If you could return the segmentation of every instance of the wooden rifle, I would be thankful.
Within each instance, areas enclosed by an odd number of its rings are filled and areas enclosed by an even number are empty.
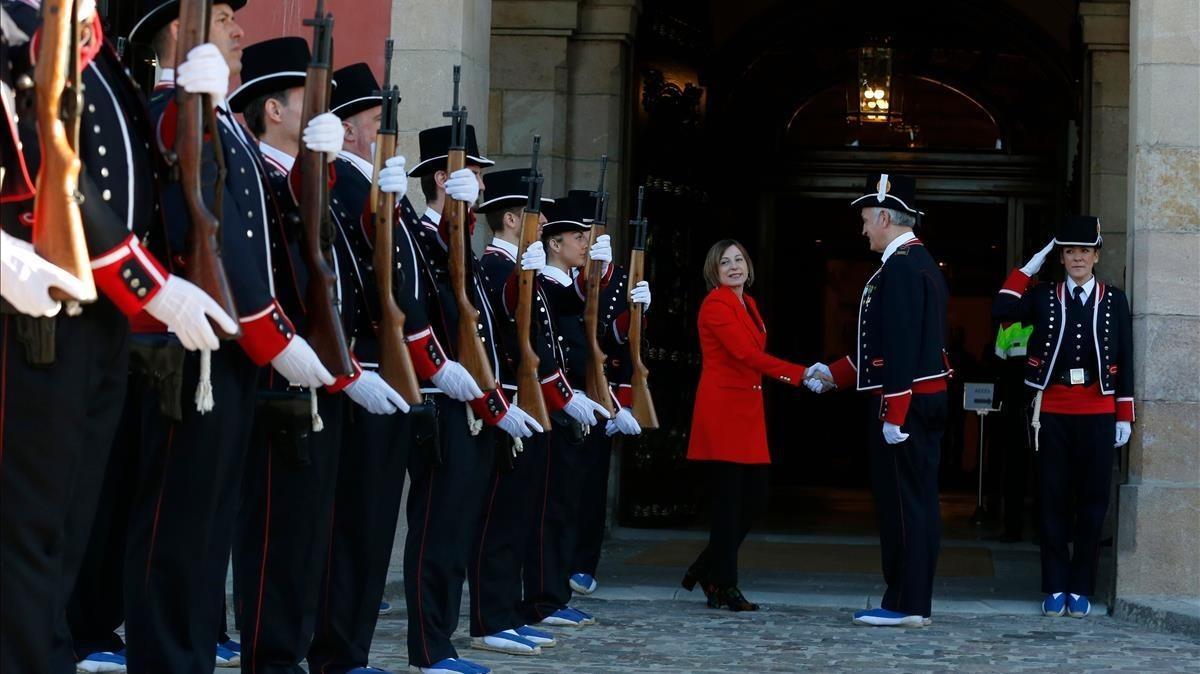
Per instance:
[[[586,267],[586,292],[584,312],[584,321],[588,344],[587,350],[586,393],[588,397],[605,408],[611,418],[617,413],[613,404],[611,390],[605,371],[607,357],[601,348],[599,340],[600,330],[599,314],[601,301],[600,297],[603,261],[589,260]],[[601,157],[601,167],[599,185],[596,192],[591,193],[595,200],[595,212],[590,232],[589,249],[595,244],[597,238],[606,233],[607,223],[607,206],[608,194],[605,190],[605,181],[608,159],[606,154]]]
[[[522,409],[546,429],[550,428],[549,414],[542,394],[538,372],[539,358],[531,343],[533,312],[533,294],[535,282],[535,271],[518,269],[518,299],[516,313],[516,333],[520,351],[520,360],[517,376],[517,401]],[[529,184],[528,202],[523,212],[519,255],[540,239],[541,219],[541,187],[543,179],[538,169],[538,157],[540,146],[540,136],[535,135],[533,141],[531,168],[528,176],[522,179]]]
[[[383,379],[411,405],[422,403],[419,381],[404,338],[405,315],[396,302],[393,275],[396,268],[393,242],[395,207],[395,195],[380,191],[377,180],[386,160],[395,154],[398,129],[398,107],[400,100],[398,87],[392,85],[390,75],[394,42],[388,38],[385,48],[384,82],[380,93],[382,98],[381,124],[377,135],[373,176],[369,204],[372,211],[375,232],[373,258],[376,285],[380,303],[380,318],[377,328],[381,351],[379,372]]]
[[[38,255],[77,278],[85,289],[76,297],[55,286],[49,290],[53,299],[85,303],[94,301],[97,297],[80,209],[83,198],[79,188],[80,161],[77,152],[82,99],[79,57],[80,27],[76,18],[78,0],[45,0],[42,4],[42,26],[34,78],[37,101],[37,125],[42,148],[40,168],[37,175],[32,241]]]
[[[495,390],[497,385],[493,370],[479,334],[479,310],[471,303],[468,285],[468,267],[471,253],[466,219],[468,205],[446,194],[441,217],[448,235],[448,258],[449,277],[458,310],[456,354],[461,365],[467,370],[484,393]],[[466,166],[465,150],[467,109],[459,104],[459,89],[462,67],[455,65],[453,72],[453,109],[442,114],[451,120],[450,141],[447,158],[446,174],[450,175]]]
[[[353,374],[350,353],[341,320],[336,293],[337,278],[331,268],[334,233],[329,211],[328,163],[323,153],[310,151],[301,142],[296,168],[301,171],[302,185],[300,197],[301,253],[308,272],[306,307],[307,339],[323,364],[333,376]],[[313,27],[312,59],[307,68],[301,120],[305,126],[316,116],[329,111],[331,82],[333,16],[324,12],[324,0],[318,0],[314,18],[304,20],[304,25]]]
[[[632,414],[644,430],[660,428],[654,405],[648,385],[649,372],[643,361],[641,349],[644,308],[642,304],[631,302],[629,307],[630,319],[628,340],[632,369]],[[644,279],[644,255],[647,239],[647,221],[643,214],[643,208],[645,187],[639,185],[636,217],[630,221],[634,231],[629,270],[629,286],[630,290]]]
[[[176,87],[175,94],[178,111],[174,151],[167,158],[175,164],[190,222],[187,234],[183,274],[186,279],[201,288],[234,320],[238,318],[220,253],[220,226],[226,170],[215,109],[209,95],[188,93],[183,87]],[[208,41],[212,0],[183,0],[180,5],[176,62],[181,63],[193,48]],[[214,208],[210,211],[204,200],[202,178],[203,145],[206,133],[210,139],[217,168],[214,190]],[[210,319],[210,324],[221,339],[234,339],[240,336],[240,330],[228,334]]]

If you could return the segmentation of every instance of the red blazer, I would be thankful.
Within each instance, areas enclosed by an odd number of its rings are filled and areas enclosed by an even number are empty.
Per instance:
[[[794,386],[801,385],[806,367],[771,356],[765,352],[766,330],[753,299],[744,294],[744,304],[730,288],[722,286],[711,291],[702,304],[698,319],[698,329],[702,355],[702,371],[695,401],[687,459],[700,461],[713,460],[752,464],[770,464],[767,442],[761,383],[765,375]]]

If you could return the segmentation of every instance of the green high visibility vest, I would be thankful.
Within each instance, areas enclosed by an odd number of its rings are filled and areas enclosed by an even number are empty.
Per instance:
[[[1028,343],[1033,330],[1033,326],[1025,326],[1018,321],[1007,326],[1001,326],[998,330],[995,342],[995,352],[998,357],[1004,359],[1011,357],[1022,357],[1026,355]]]

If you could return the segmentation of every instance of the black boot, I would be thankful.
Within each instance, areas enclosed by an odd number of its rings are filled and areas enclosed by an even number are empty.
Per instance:
[[[722,587],[712,586],[712,593],[708,595],[708,606],[712,608],[719,608],[724,607],[736,612],[745,611],[759,611],[759,605],[748,601],[735,584]]]

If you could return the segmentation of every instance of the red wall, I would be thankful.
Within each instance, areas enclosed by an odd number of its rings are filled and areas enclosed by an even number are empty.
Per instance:
[[[384,43],[390,32],[391,0],[325,0],[325,10],[334,16],[334,69],[356,62],[367,61],[378,78],[382,79]],[[311,41],[312,29],[303,25],[302,20],[314,16],[317,0],[250,0],[245,7],[237,12],[237,22],[246,30],[243,46],[274,37],[297,35]]]

